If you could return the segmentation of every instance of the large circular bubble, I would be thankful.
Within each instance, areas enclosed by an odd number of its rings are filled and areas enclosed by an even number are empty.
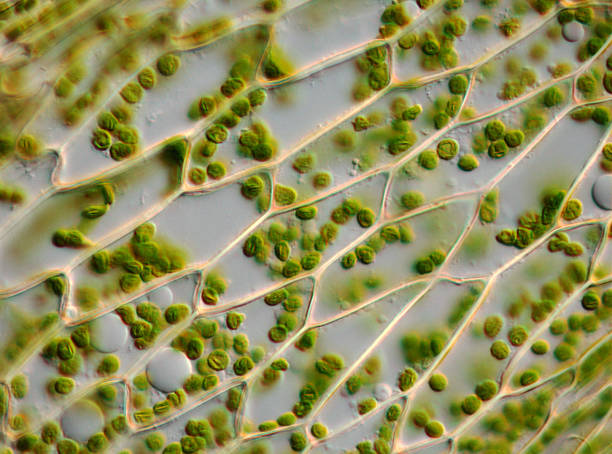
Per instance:
[[[171,392],[181,387],[186,379],[191,375],[192,369],[191,364],[187,357],[182,353],[170,348],[165,348],[158,352],[147,365],[147,373],[149,381],[154,387],[163,392]]]

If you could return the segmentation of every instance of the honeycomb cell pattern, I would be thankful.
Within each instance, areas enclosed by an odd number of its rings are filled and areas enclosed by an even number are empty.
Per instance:
[[[292,453],[612,453],[612,25],[610,1],[500,0],[132,0],[8,0],[0,5],[0,453]]]

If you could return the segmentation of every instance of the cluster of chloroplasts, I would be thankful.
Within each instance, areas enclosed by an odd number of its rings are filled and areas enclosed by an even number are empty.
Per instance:
[[[412,242],[414,238],[414,233],[411,228],[409,223],[405,222],[398,225],[389,225],[384,227],[377,233],[371,236],[365,244],[357,246],[354,250],[344,255],[341,260],[341,267],[347,270],[353,268],[357,262],[367,265],[372,264],[376,258],[376,253],[381,251],[386,245],[390,245],[399,241],[403,244],[407,244]],[[345,203],[351,201],[349,200],[344,202],[341,208],[345,211]]]
[[[463,5],[463,0],[445,2],[443,13],[430,28],[413,29],[407,32],[399,34],[400,27],[408,25],[411,20],[402,7],[401,3],[387,8],[381,17],[383,24],[380,29],[380,36],[387,37],[398,34],[397,44],[400,50],[400,55],[405,58],[410,50],[420,51],[419,62],[424,69],[431,71],[454,67],[458,65],[460,58],[459,54],[455,48],[455,40],[465,34],[467,29],[467,22],[458,12]],[[433,6],[434,1],[418,1],[418,7],[425,10]],[[474,29],[478,28],[482,20],[475,22]]]
[[[93,271],[98,274],[104,274],[114,269],[122,269],[118,281],[119,288],[126,293],[131,293],[138,289],[142,282],[148,282],[154,278],[178,271],[184,268],[186,264],[185,253],[182,249],[154,240],[156,226],[152,223],[145,223],[135,229],[129,244],[117,248],[112,253],[103,249],[92,255],[90,265]]]
[[[252,90],[245,96],[239,98],[232,102],[229,111],[217,114],[214,123],[206,129],[205,136],[194,145],[193,160],[195,164],[189,171],[189,180],[193,185],[202,185],[208,178],[212,180],[221,180],[227,173],[226,165],[221,161],[212,160],[219,145],[229,140],[231,128],[237,127],[243,117],[247,117],[254,109],[262,105],[266,98],[266,92],[261,87]],[[238,151],[239,155],[251,157],[255,161],[264,162],[270,160],[276,154],[277,144],[265,124],[253,122],[248,129],[244,129],[240,132]],[[243,78],[229,78],[221,88],[219,99],[209,96],[202,97],[197,101],[198,115],[204,118],[215,114],[219,106],[223,104],[223,97],[231,98],[244,88]],[[240,71],[246,72],[241,76],[247,78],[252,69],[252,63],[245,63],[237,62],[230,71],[231,75]],[[240,81],[232,90],[226,86],[230,80]],[[253,198],[258,194],[249,196]],[[245,64],[248,68],[242,68]],[[196,114],[190,113],[191,117]]]
[[[355,198],[348,198],[332,210],[329,221],[317,226],[319,215],[317,205],[311,205],[300,207],[282,222],[278,220],[269,224],[266,230],[253,233],[244,241],[242,248],[243,254],[248,258],[254,258],[258,264],[267,264],[271,271],[287,279],[293,278],[305,271],[312,271],[317,267],[325,250],[335,242],[341,228],[353,218],[361,228],[369,228],[375,223],[376,215],[370,208],[362,206],[361,202]],[[275,201],[281,205],[286,204],[278,193],[281,189],[278,184],[275,188]],[[302,250],[301,256],[297,257],[296,250]],[[356,260],[352,260],[353,266]]]
[[[85,220],[93,221],[105,215],[115,200],[115,193],[113,185],[108,182],[102,182],[91,189],[91,193],[98,193],[99,197],[101,203],[85,206],[81,212],[81,217]],[[91,243],[77,226],[76,227],[61,228],[54,232],[51,238],[53,245],[61,248],[65,247],[72,248],[84,248]]]
[[[518,220],[519,227],[515,230],[509,229],[504,229],[496,235],[496,240],[505,245],[513,245],[519,248],[524,248],[526,247],[548,230],[548,226],[552,224],[561,205],[565,196],[565,191],[560,191],[552,189],[549,194],[543,196],[541,213],[530,211],[522,215]]]
[[[607,219],[595,209],[612,210],[612,143],[601,144],[594,167],[586,167],[575,185],[589,184],[594,206],[583,192],[545,182],[539,205],[508,219],[500,184],[479,182],[477,211],[467,228],[481,227],[513,269],[525,269],[525,287],[498,298],[506,279],[501,270],[486,269],[486,285],[451,275],[455,239],[435,238],[439,225],[428,217],[451,206],[411,183],[418,169],[424,180],[446,170],[455,197],[465,197],[455,180],[468,181],[505,159],[511,170],[537,142],[539,133],[563,115],[599,134],[611,123],[606,96],[612,92],[612,57],[602,58],[612,29],[607,13],[591,5],[558,9],[552,0],[517,1],[497,15],[498,0],[465,3],[461,0],[392,2],[376,13],[377,40],[351,53],[359,75],[347,96],[364,106],[327,131],[313,149],[284,149],[283,132],[264,121],[273,105],[291,105],[291,94],[277,94],[300,78],[285,44],[275,39],[274,27],[290,9],[279,0],[264,0],[253,10],[258,23],[250,36],[230,45],[231,63],[219,86],[193,100],[184,115],[192,131],[179,131],[150,150],[141,147],[148,139],[135,127],[139,106],[181,68],[185,49],[204,46],[237,30],[229,18],[213,19],[178,32],[174,14],[161,14],[148,22],[136,12],[119,19],[112,10],[96,18],[94,28],[101,36],[117,33],[116,53],[96,72],[73,56],[49,86],[62,123],[73,130],[88,117],[90,151],[119,162],[119,170],[157,153],[173,170],[169,199],[187,191],[218,193],[217,187],[237,179],[242,197],[255,203],[259,222],[245,228],[229,248],[236,253],[235,263],[191,262],[180,238],[170,240],[157,233],[154,222],[141,222],[124,244],[97,245],[89,233],[118,211],[126,190],[116,180],[98,179],[87,187],[78,225],[66,225],[43,237],[62,253],[83,256],[85,281],[60,268],[47,275],[39,290],[60,300],[57,311],[7,317],[18,322],[2,338],[0,404],[6,452],[128,452],[197,453],[215,449],[251,453],[335,449],[348,431],[370,425],[346,451],[380,454],[450,442],[458,452],[541,452],[554,449],[567,431],[582,431],[586,445],[601,450],[612,438],[605,428],[611,413],[610,377],[612,297],[604,255],[610,232]],[[512,107],[479,115],[470,92],[495,71],[486,62],[464,67],[466,36],[487,33],[495,24],[499,37],[510,42],[527,30],[533,15],[547,25],[547,39],[577,43],[578,71],[565,61],[548,66],[553,79],[574,77],[575,88],[564,81],[541,87],[537,72],[510,54],[503,69],[508,78],[495,86],[497,98]],[[0,29],[10,43],[22,45],[33,55],[46,49],[36,21],[58,20],[56,34],[46,36],[50,46],[83,5],[70,2],[45,10],[40,3],[27,1],[0,8]],[[400,329],[422,296],[410,296],[392,315],[377,311],[416,281],[425,295],[442,282],[470,286],[457,300],[442,298],[449,317]],[[404,177],[410,181],[397,193],[387,190],[380,208],[352,192],[353,182],[338,190],[333,186],[346,177],[334,165],[353,155],[351,177],[363,178],[365,173],[389,175],[388,190]],[[0,158],[35,162],[45,149],[43,138],[19,127],[19,134],[0,128]],[[327,338],[352,314],[376,320],[374,342],[362,347],[360,339],[341,339],[359,353],[355,359]],[[323,292],[326,273],[349,277],[350,305]],[[14,209],[33,198],[16,183],[0,184],[0,201]],[[400,80],[394,68],[415,53],[429,79]],[[186,299],[174,300],[168,286],[192,271],[200,278]],[[388,287],[385,258],[401,248],[402,260],[394,264],[403,279],[399,287]],[[338,395],[349,403],[350,416],[338,422],[325,413]],[[254,404],[260,396],[281,396],[278,407],[263,420]],[[122,76],[129,75],[100,111],[109,90],[101,76]],[[547,52],[547,43],[534,43],[528,53],[532,62],[542,61]],[[263,284],[243,270],[236,279],[232,264],[242,271],[246,263],[264,271]],[[323,303],[335,308],[334,317],[319,320],[317,310]],[[156,57],[144,66],[139,54],[151,43]],[[15,74],[2,78],[8,92],[18,88]],[[296,183],[277,170],[287,164]],[[378,101],[388,103],[389,116],[378,111]],[[115,305],[106,304],[110,293],[120,298]],[[547,276],[536,259],[545,257]],[[126,44],[124,27],[134,32]],[[457,68],[438,77],[433,71]],[[316,65],[325,77],[326,62]],[[432,94],[430,83],[443,88]],[[396,217],[389,206],[401,209]]]
[[[95,149],[102,151],[109,150],[109,154],[112,159],[119,161],[126,159],[134,155],[138,150],[139,135],[137,130],[130,125],[133,116],[131,105],[138,103],[146,93],[145,90],[152,90],[157,84],[157,73],[166,77],[172,76],[180,67],[180,59],[176,55],[168,54],[159,58],[156,63],[156,72],[150,67],[143,68],[136,76],[136,81],[129,82],[120,90],[119,94],[123,102],[116,102],[110,111],[102,111],[97,118],[97,127],[92,134],[91,142]]]
[[[216,447],[222,447],[229,443],[235,435],[231,422],[232,414],[236,410],[235,405],[235,398],[228,396],[225,407],[219,407],[211,411],[207,418],[197,419],[189,419],[184,427],[184,435],[178,441],[166,444],[163,432],[152,432],[143,439],[143,443],[146,448],[151,451],[159,451],[163,449],[168,454],[192,453]]]

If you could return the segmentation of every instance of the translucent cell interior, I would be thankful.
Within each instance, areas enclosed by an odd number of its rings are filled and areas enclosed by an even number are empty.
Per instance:
[[[0,0],[0,454],[19,453],[189,453],[507,454],[612,454],[612,3],[608,0],[131,0]]]

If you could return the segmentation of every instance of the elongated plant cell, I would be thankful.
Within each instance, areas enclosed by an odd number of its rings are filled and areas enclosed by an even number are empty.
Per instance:
[[[10,0],[0,2],[0,453],[292,453],[612,454],[612,116],[612,5],[609,1],[499,0]]]

